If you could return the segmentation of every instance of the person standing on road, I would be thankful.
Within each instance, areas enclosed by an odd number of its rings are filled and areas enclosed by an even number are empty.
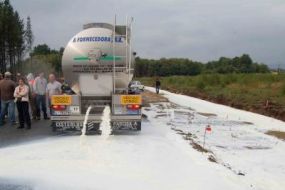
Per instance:
[[[19,85],[16,88],[14,92],[14,95],[18,111],[18,114],[20,126],[18,127],[19,129],[24,128],[25,122],[27,126],[27,129],[31,129],[31,123],[29,111],[29,89],[28,85],[26,85],[23,78],[20,78],[18,82]]]
[[[22,77],[21,73],[17,73],[15,79],[16,85],[20,85],[18,83],[19,81]]]
[[[36,105],[36,99],[34,95],[33,88],[34,82],[34,80],[35,82],[34,77],[32,73],[29,73],[27,76],[27,80],[29,87],[29,101],[31,109],[32,115],[33,120],[35,120],[37,116]]]
[[[33,91],[36,101],[36,119],[39,120],[40,120],[41,112],[42,109],[43,115],[45,120],[49,119],[47,116],[46,99],[46,93],[47,81],[44,77],[44,73],[42,71],[37,78],[36,76],[36,78],[33,85]]]
[[[12,74],[9,72],[5,72],[4,76],[5,78],[0,82],[0,86],[1,104],[1,110],[0,121],[0,125],[3,125],[4,123],[5,116],[8,109],[8,116],[11,125],[15,125],[16,124],[15,117],[15,107],[14,96],[13,96],[16,85],[17,84],[13,81],[11,79]]]
[[[159,90],[160,90],[161,83],[158,77],[156,80],[155,86],[156,88],[156,93],[159,94]]]
[[[73,94],[75,93],[73,91],[68,84],[66,83],[64,78],[61,78],[60,81],[62,85],[61,86],[61,93],[64,94],[70,94],[68,95]]]
[[[3,79],[3,75],[4,74],[0,73],[0,84],[1,82],[4,78]],[[1,114],[1,97],[0,99],[0,116]]]
[[[51,96],[56,95],[58,95],[62,93],[62,88],[61,90],[62,85],[61,83],[57,81],[55,76],[54,74],[50,74],[49,77],[49,83],[47,84],[46,93],[46,94],[48,98],[49,108],[51,105]]]

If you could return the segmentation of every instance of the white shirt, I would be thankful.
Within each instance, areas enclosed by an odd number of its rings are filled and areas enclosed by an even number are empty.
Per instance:
[[[46,88],[47,86],[47,82],[45,78],[43,78],[37,77],[34,82],[33,87],[33,92],[36,94],[41,95],[45,95]]]
[[[22,100],[23,101],[24,101],[28,102],[29,100],[29,87],[26,85],[22,85],[24,86],[18,86],[15,88],[14,95],[15,98],[20,98],[21,96]]]
[[[46,93],[48,93],[48,96],[51,97],[53,95],[57,95],[61,94],[61,85],[62,87],[61,83],[57,82],[59,81],[55,81],[51,83],[51,82],[48,83],[46,89]]]

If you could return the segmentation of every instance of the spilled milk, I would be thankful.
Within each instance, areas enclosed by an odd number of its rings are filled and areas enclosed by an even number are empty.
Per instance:
[[[83,126],[82,131],[81,129],[82,135],[80,136],[85,136],[86,135],[87,125],[89,115],[92,108],[92,106],[89,106],[86,112],[83,124]]]
[[[103,138],[107,138],[111,133],[110,116],[110,107],[108,106],[107,105],[104,109],[103,114],[101,120],[102,120],[100,124],[100,130],[102,131],[102,135],[101,135]],[[89,106],[86,112],[83,124],[82,133],[82,137],[86,135],[87,128],[87,124],[90,112],[92,108],[92,106]]]
[[[106,106],[103,112],[102,121],[100,125],[100,128],[102,132],[102,136],[103,138],[107,138],[111,133],[112,129],[111,130],[110,119],[110,107],[108,106]]]

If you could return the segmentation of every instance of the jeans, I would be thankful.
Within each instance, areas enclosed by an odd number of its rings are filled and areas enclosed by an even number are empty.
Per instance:
[[[160,86],[156,86],[156,93],[159,94]]]
[[[1,100],[1,116],[0,125],[3,125],[5,117],[5,115],[7,112],[8,109],[8,117],[10,121],[11,124],[15,123],[15,104],[14,100],[9,100],[7,101]]]
[[[42,110],[44,118],[47,118],[47,114],[46,101],[46,96],[44,95],[36,95],[36,114],[39,119],[41,114],[40,113],[41,109]]]

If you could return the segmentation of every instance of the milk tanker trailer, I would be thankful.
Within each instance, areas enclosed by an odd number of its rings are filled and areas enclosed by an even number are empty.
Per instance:
[[[103,111],[106,106],[110,106],[111,110],[110,121],[112,131],[121,130],[141,130],[141,109],[142,99],[140,94],[133,94],[129,93],[128,85],[133,75],[134,57],[135,53],[131,50],[131,24],[121,25],[102,23],[91,23],[83,26],[84,30],[75,35],[68,43],[64,51],[62,59],[62,68],[65,81],[73,90],[73,94],[69,94],[56,95],[51,98],[51,116],[53,131],[60,131],[72,130],[81,131],[86,112],[89,107],[91,108],[87,123],[87,133],[100,133],[100,125]]]

